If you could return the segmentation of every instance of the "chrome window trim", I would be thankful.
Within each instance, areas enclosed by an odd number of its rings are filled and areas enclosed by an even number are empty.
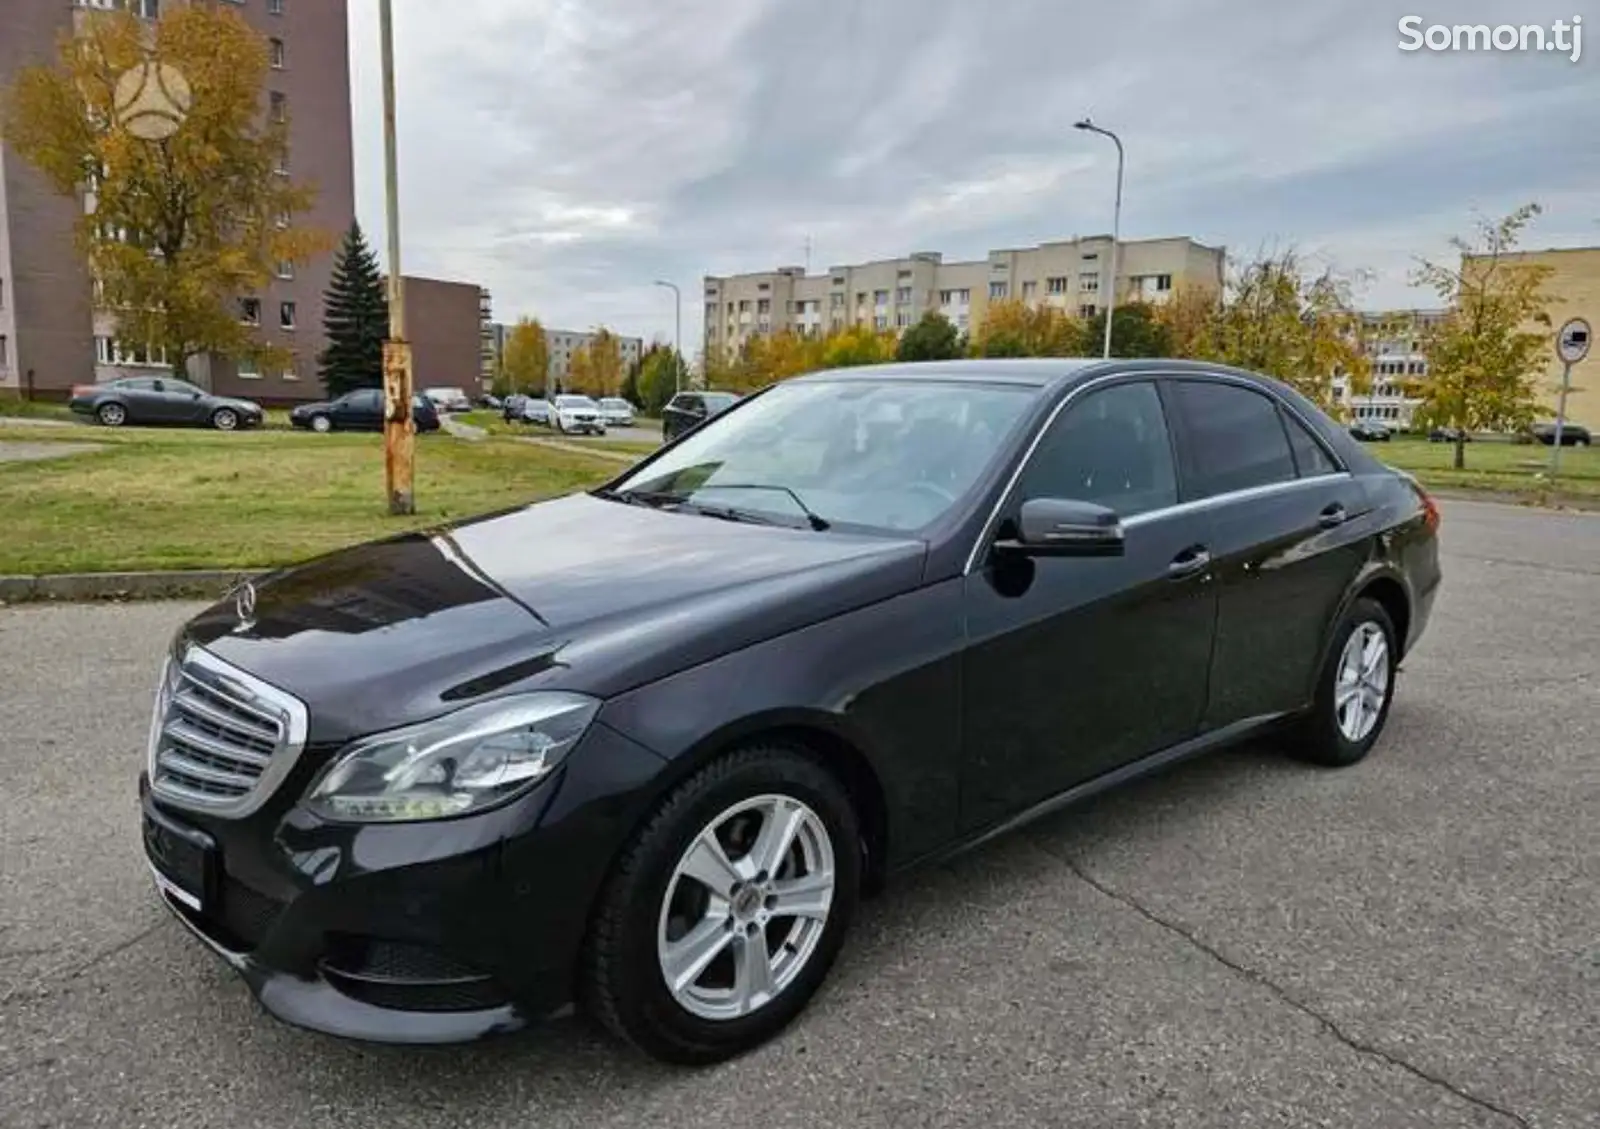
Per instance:
[[[989,542],[1000,515],[1040,443],[1063,411],[1083,393],[1119,379],[1129,382],[1194,379],[1234,385],[1264,396],[1290,414],[1306,428],[1338,467],[1337,471],[1258,486],[1183,502],[1138,514],[1122,520],[1123,528],[1136,527],[1169,517],[1190,513],[1255,497],[1262,497],[1337,478],[1352,478],[1353,474],[1342,459],[1293,405],[1255,381],[1226,372],[1196,371],[1192,372],[1129,370],[1091,378],[1069,391],[1050,413],[1033,438],[1014,471],[1007,481],[966,560],[962,575],[970,575],[983,549]],[[1173,427],[1168,420],[1169,435]]]
[[[163,669],[147,751],[147,772],[152,792],[167,805],[238,819],[254,813],[277,791],[303,752],[307,742],[309,718],[307,706],[296,697],[227,662],[198,645],[190,643],[170,663],[180,671],[198,669],[208,676],[207,685],[220,695],[241,698],[247,703],[259,702],[282,715],[283,736],[255,785],[240,797],[205,802],[188,793],[177,794],[158,784],[157,759],[172,686],[170,666]]]

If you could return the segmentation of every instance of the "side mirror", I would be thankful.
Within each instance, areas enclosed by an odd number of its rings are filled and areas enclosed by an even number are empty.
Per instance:
[[[190,396],[191,400],[197,401],[202,398],[202,393],[198,391],[193,391]]]
[[[1107,507],[1090,502],[1052,498],[1035,498],[1024,503],[1020,511],[1018,538],[997,541],[995,547],[998,552],[1031,557],[1060,556],[1092,557],[1121,555],[1124,551],[1123,530],[1118,514]]]

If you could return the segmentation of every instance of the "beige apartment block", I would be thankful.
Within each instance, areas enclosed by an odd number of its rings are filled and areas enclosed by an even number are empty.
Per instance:
[[[804,334],[825,334],[852,324],[897,331],[909,327],[928,311],[941,311],[964,333],[980,324],[990,303],[1014,297],[1032,305],[1047,304],[1090,318],[1102,308],[1111,290],[1111,237],[1093,236],[1029,247],[994,250],[983,260],[944,262],[939,252],[915,252],[905,258],[831,267],[827,273],[808,275],[801,267],[781,267],[773,271],[722,277],[707,276],[704,281],[704,338],[707,349],[736,354],[753,334],[769,334],[787,327]],[[1185,237],[1120,242],[1117,267],[1116,301],[1164,302],[1178,287],[1221,288],[1223,280],[1225,249],[1203,245]]]
[[[1600,246],[1574,248],[1557,248],[1514,253],[1501,257],[1512,261],[1549,267],[1552,272],[1544,284],[1544,291],[1557,299],[1550,308],[1551,326],[1531,325],[1524,327],[1549,337],[1546,369],[1537,383],[1543,421],[1554,419],[1562,376],[1562,365],[1555,355],[1555,334],[1560,325],[1574,317],[1586,318],[1593,332],[1600,332]],[[1600,354],[1591,349],[1590,356],[1573,367],[1566,409],[1568,419],[1594,430],[1600,429]]]

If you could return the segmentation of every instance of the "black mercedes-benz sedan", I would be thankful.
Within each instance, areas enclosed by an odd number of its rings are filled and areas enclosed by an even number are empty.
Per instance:
[[[892,875],[1184,758],[1267,732],[1295,755],[1324,766],[1360,762],[1383,733],[1401,661],[1424,630],[1439,582],[1436,504],[1293,390],[1252,374],[1185,362],[1048,360],[899,365],[810,374],[751,396],[596,490],[339,552],[243,586],[179,630],[160,679],[141,790],[145,845],[160,898],[284,1020],[343,1036],[404,1043],[462,1040],[511,1029],[577,1001],[615,1033],[668,1061],[713,1062],[770,1038],[803,1008],[839,952],[860,896]]]

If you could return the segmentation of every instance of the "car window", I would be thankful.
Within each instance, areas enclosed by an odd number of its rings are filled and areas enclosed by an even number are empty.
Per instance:
[[[169,379],[164,381],[166,392],[187,395],[203,392],[200,388],[182,381]]]
[[[1291,414],[1284,411],[1283,418],[1298,471],[1301,477],[1310,477],[1338,472],[1339,468],[1323,446],[1310,432],[1307,427]]]
[[[381,400],[381,391],[376,389],[360,389],[347,394],[343,401],[346,407],[362,410],[371,410],[379,407]]]
[[[1177,482],[1170,438],[1160,398],[1152,382],[1120,384],[1094,393],[1071,405],[1052,425],[1035,450],[1024,473],[1020,500],[1048,497],[1085,501],[1107,506],[1125,518],[1177,503]]]
[[[120,389],[146,392],[155,390],[156,381],[152,378],[128,378],[114,382],[113,386]]]
[[[687,412],[694,412],[700,410],[702,406],[701,398],[697,395],[690,395],[686,394],[677,398],[674,406],[678,409]]]
[[[1296,479],[1295,463],[1276,404],[1264,394],[1234,385],[1190,380],[1174,382],[1178,409],[1182,414],[1196,481],[1192,484],[1195,497],[1206,497]]]

